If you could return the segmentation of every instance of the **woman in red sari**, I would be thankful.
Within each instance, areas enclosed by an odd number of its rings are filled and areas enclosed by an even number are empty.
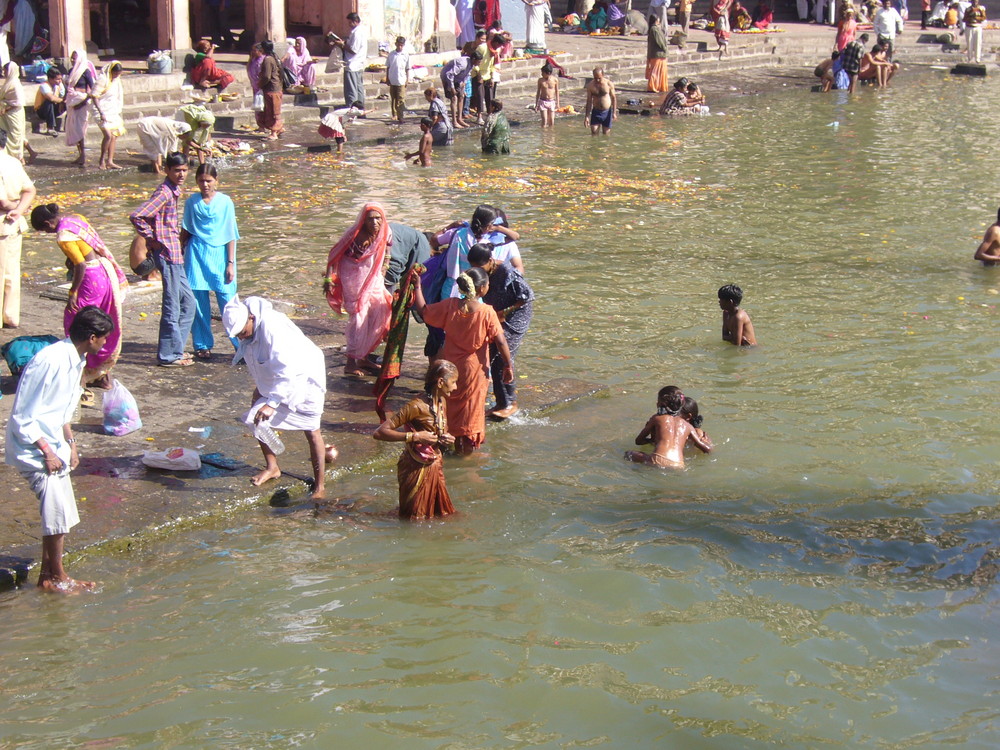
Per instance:
[[[454,437],[449,433],[446,415],[446,399],[457,387],[458,371],[453,363],[443,360],[438,360],[431,364],[425,376],[424,393],[413,399],[380,426],[373,435],[376,440],[406,443],[396,466],[399,486],[399,517],[418,520],[449,515],[455,511],[445,484],[441,448],[454,444]]]
[[[392,238],[384,210],[378,203],[366,203],[362,209],[355,223],[332,248],[329,254],[324,285],[324,291],[331,308],[338,313],[346,312],[349,316],[345,332],[347,361],[344,375],[361,378],[366,372],[378,372],[378,367],[366,359],[385,338],[389,330],[392,308],[392,295],[386,290],[384,274]]]
[[[445,342],[439,353],[440,357],[453,363],[458,368],[458,384],[447,400],[447,415],[450,432],[455,436],[455,451],[467,455],[480,447],[485,439],[485,409],[489,375],[488,355],[490,342],[495,345],[504,363],[503,382],[513,382],[513,368],[509,350],[495,310],[478,299],[489,290],[489,276],[480,268],[471,268],[458,276],[456,283],[461,293],[460,298],[451,298],[427,305],[419,284],[414,288],[414,309],[420,314],[427,325],[444,329]]]

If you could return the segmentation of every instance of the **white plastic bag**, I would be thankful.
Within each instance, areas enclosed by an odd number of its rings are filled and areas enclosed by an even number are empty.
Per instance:
[[[252,110],[255,112],[264,112],[264,97],[263,92],[259,92],[254,95]]]
[[[142,463],[148,467],[178,471],[198,471],[201,466],[200,454],[196,451],[184,448],[176,447],[165,451],[146,451],[142,458]]]
[[[104,430],[108,435],[123,436],[142,428],[142,423],[139,414],[136,400],[128,390],[119,380],[115,379],[111,389],[103,398]]]

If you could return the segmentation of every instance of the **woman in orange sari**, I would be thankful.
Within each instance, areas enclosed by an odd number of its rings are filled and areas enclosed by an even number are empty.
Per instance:
[[[440,357],[453,363],[458,369],[458,386],[447,398],[447,417],[451,434],[455,436],[455,449],[457,453],[467,455],[480,447],[485,439],[485,409],[489,375],[488,356],[490,342],[495,345],[504,363],[503,382],[513,382],[513,369],[509,349],[495,310],[478,299],[489,290],[489,276],[480,268],[471,268],[459,275],[456,283],[462,296],[427,305],[419,284],[414,288],[414,309],[420,314],[427,325],[442,328],[445,332],[445,342],[439,353]]]
[[[346,312],[349,316],[345,332],[347,361],[344,375],[361,378],[366,371],[377,373],[379,368],[366,359],[384,339],[389,330],[392,308],[392,296],[385,288],[384,272],[389,258],[388,249],[393,240],[383,208],[376,203],[366,203],[362,209],[355,223],[330,250],[324,283],[324,291],[331,308],[338,313]]]
[[[446,413],[446,399],[457,387],[458,371],[453,363],[443,360],[438,360],[431,364],[425,376],[424,393],[413,399],[380,426],[373,435],[376,440],[406,443],[396,466],[399,486],[399,514],[401,518],[422,520],[455,512],[444,479],[441,447],[453,445],[454,439],[448,431]]]

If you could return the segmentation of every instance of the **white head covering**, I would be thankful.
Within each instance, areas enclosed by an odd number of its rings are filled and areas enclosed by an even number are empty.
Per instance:
[[[246,304],[236,295],[226,304],[222,312],[222,318],[223,324],[228,336],[234,337],[244,329],[249,318],[250,312]]]

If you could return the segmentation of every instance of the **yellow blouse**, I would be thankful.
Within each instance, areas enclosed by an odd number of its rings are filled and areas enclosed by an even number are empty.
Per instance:
[[[78,235],[75,233],[64,229],[57,233],[56,241],[63,252],[73,265],[77,265],[83,263],[86,256],[94,251],[92,247]]]

